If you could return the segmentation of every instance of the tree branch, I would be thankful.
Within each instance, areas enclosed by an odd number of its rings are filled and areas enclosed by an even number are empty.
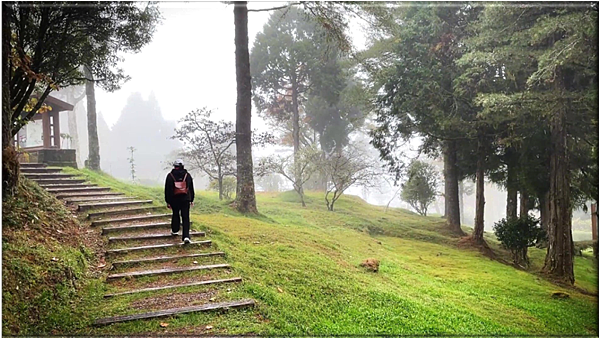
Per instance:
[[[287,8],[293,5],[298,5],[297,3],[295,4],[290,4],[283,6],[267,8],[257,9],[249,9],[248,12],[262,12],[275,11],[279,9],[282,9]]]

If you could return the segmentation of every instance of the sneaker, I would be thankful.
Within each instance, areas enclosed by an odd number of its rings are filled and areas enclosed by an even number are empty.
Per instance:
[[[172,237],[173,236],[175,236],[179,235],[179,232],[171,232]]]
[[[190,244],[191,243],[190,239],[186,237],[186,239],[185,237],[183,241],[184,243],[185,244]]]

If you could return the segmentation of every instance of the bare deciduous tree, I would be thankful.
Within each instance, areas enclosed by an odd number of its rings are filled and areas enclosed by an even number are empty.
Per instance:
[[[216,122],[209,119],[213,112],[205,107],[192,111],[179,121],[182,125],[175,129],[175,135],[171,138],[181,140],[184,144],[184,151],[179,154],[189,160],[192,165],[191,169],[199,169],[208,175],[210,179],[218,182],[219,199],[223,200],[223,181],[225,177],[230,176],[237,177],[237,173],[235,143],[236,141],[234,123],[221,120]],[[262,145],[273,142],[273,137],[268,133],[257,134],[253,133],[252,145]]]
[[[347,189],[354,185],[366,187],[372,187],[376,185],[377,171],[373,164],[376,162],[369,158],[366,153],[351,145],[338,152],[335,151],[326,155],[325,160],[320,166],[327,179],[327,187],[325,195],[325,200],[329,211],[333,211],[335,203]]]
[[[261,159],[256,169],[258,178],[274,173],[280,174],[285,178],[292,183],[294,189],[298,194],[301,200],[302,206],[305,207],[304,193],[303,186],[317,170],[317,160],[320,156],[320,152],[314,147],[307,147],[302,149],[297,153],[285,157],[279,156],[266,157]]]

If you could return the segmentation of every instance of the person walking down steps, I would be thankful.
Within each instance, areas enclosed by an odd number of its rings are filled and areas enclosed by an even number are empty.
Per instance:
[[[179,159],[173,163],[174,169],[166,176],[165,189],[165,200],[169,209],[172,209],[172,219],[171,223],[172,235],[179,235],[180,225],[183,228],[182,237],[184,243],[190,243],[190,221],[189,214],[190,206],[194,205],[193,201],[195,196],[192,176],[184,168],[183,161]]]

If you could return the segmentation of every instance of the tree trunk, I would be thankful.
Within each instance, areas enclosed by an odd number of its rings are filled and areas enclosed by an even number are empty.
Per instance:
[[[444,169],[445,191],[445,213],[449,227],[458,235],[465,235],[465,234],[460,227],[460,213],[458,187],[458,171],[456,163],[456,146],[455,141],[446,141],[444,149]]]
[[[10,21],[9,8],[10,4],[2,3],[2,100],[2,187],[2,192],[3,196],[12,195],[15,191],[18,183],[19,175],[19,165],[16,152],[13,145],[12,120],[12,110],[10,106],[10,74],[11,68],[9,63],[10,41],[11,34],[10,29]]]
[[[516,170],[515,165],[511,157],[514,156],[514,150],[508,148],[506,152],[507,159],[507,181],[506,185],[507,191],[506,216],[507,219],[512,218],[517,218],[517,199],[516,176]]]
[[[478,153],[476,173],[476,205],[475,218],[473,232],[472,237],[475,242],[480,244],[484,242],[483,236],[484,230],[484,207],[485,203],[484,190],[484,175],[485,157],[485,153],[483,144],[483,140],[480,138],[478,142]]]
[[[298,163],[300,148],[300,123],[298,98],[297,85],[295,82],[295,79],[292,79],[292,91],[293,129],[294,165],[294,178],[296,182],[295,184],[298,188],[298,191],[303,201],[302,197],[304,193],[302,183],[302,174],[300,170],[300,164]],[[305,206],[304,201],[302,206]]]
[[[81,159],[81,154],[79,137],[77,121],[77,113],[79,110],[82,100],[84,96],[83,95],[79,98],[75,98],[75,92],[78,86],[74,86],[70,88],[71,91],[68,96],[69,100],[68,102],[74,106],[73,110],[68,112],[68,127],[69,133],[72,139],[73,148],[76,150],[76,160],[79,168],[82,164]]]
[[[294,186],[294,187],[299,196],[301,200],[302,207],[306,207],[305,201],[304,198],[304,193],[301,187],[300,188],[295,185]]]
[[[570,197],[570,179],[566,124],[567,103],[563,101],[559,103],[551,118],[551,144],[550,167],[550,190],[549,194],[550,206],[550,215],[548,229],[548,248],[544,266],[542,271],[569,284],[573,284],[575,279],[573,269],[573,246],[571,226],[572,209]],[[564,85],[561,70],[557,68],[555,78],[555,89],[557,98],[564,98]]]
[[[237,210],[242,213],[257,213],[253,172],[251,133],[251,83],[250,66],[248,44],[248,15],[247,2],[235,2],[234,7],[235,43],[236,76],[237,88],[236,119],[236,133],[237,179],[236,196],[235,205]]]
[[[541,228],[548,234],[548,226],[549,222],[550,210],[549,191],[545,192],[545,193],[538,196],[539,201],[540,221]],[[547,247],[547,240],[542,240],[535,246],[539,248],[543,248]]]
[[[519,218],[523,218],[527,216],[529,211],[529,204],[530,200],[529,195],[526,191],[522,190],[520,193],[520,199]]]
[[[540,211],[540,220],[541,228],[545,230],[547,233],[548,229],[549,220],[550,212],[550,206],[549,191],[539,195]]]
[[[464,180],[460,180],[459,183],[459,203],[460,221],[462,225],[464,222]]]
[[[11,68],[9,63],[10,41],[11,32],[10,31],[9,3],[2,3],[2,84],[2,107],[3,111],[2,118],[2,148],[3,150],[12,145],[11,138],[12,117],[10,103],[10,72]]]
[[[99,143],[97,129],[97,124],[96,105],[93,75],[89,66],[84,66],[84,71],[85,77],[90,80],[86,80],[86,90],[87,108],[88,142],[89,149],[88,162],[88,167],[93,170],[98,171],[100,170],[100,158]]]
[[[221,174],[221,172],[219,169],[218,178],[218,184],[219,196],[219,200],[223,200],[223,178]]]

